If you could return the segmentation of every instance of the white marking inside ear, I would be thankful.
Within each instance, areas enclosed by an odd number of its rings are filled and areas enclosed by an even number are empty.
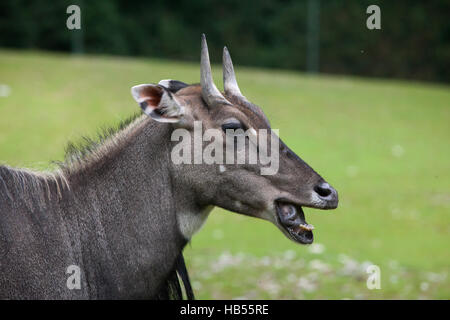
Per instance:
[[[184,113],[184,107],[180,104],[175,96],[170,93],[160,85],[148,84],[142,84],[131,87],[131,93],[133,97],[141,106],[142,109],[145,105],[143,112],[158,122],[173,123],[179,122]],[[147,95],[160,95],[159,104],[154,106],[154,102],[159,100]],[[156,88],[158,91],[151,91],[146,95],[144,89]]]
[[[144,86],[149,86],[145,84],[141,84],[139,85],[133,86],[131,89],[131,93],[136,102],[140,103],[144,101],[146,99],[140,97],[140,92]]]
[[[209,206],[202,211],[193,213],[191,212],[178,212],[177,214],[178,226],[180,231],[185,238],[185,239],[190,240],[194,234],[198,232],[201,228],[206,220],[209,214],[213,208],[213,206]]]
[[[168,90],[170,86],[170,82],[173,80],[171,79],[166,79],[159,81],[159,83],[158,84],[167,88]]]

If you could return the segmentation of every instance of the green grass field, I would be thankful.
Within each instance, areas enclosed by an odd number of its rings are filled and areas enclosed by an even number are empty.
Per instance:
[[[262,107],[286,143],[338,190],[340,198],[339,209],[332,211],[304,210],[309,222],[315,225],[315,245],[302,247],[288,240],[272,224],[215,209],[203,229],[195,236],[185,252],[197,298],[302,299],[411,299],[450,299],[450,148],[450,86],[335,76],[308,76],[303,73],[243,68],[235,60],[238,79],[242,91],[251,100]],[[0,98],[0,159],[2,163],[39,169],[49,168],[51,160],[61,160],[66,142],[84,135],[92,135],[102,126],[114,124],[139,109],[129,93],[134,84],[155,82],[169,78],[190,82],[199,82],[199,65],[151,59],[116,58],[99,56],[74,57],[70,55],[0,50],[0,85],[5,84],[11,88],[10,94]],[[371,264],[379,265],[381,272],[381,290],[368,290],[366,267]],[[221,66],[216,66],[213,70],[217,84],[221,87]]]

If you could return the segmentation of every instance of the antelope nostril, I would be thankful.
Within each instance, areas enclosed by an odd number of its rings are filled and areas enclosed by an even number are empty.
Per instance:
[[[327,197],[332,193],[332,189],[327,184],[323,184],[314,187],[314,191],[320,196],[323,197]]]

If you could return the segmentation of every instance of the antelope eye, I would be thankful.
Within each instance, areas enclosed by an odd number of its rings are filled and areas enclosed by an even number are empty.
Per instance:
[[[243,129],[244,131],[244,128],[241,122],[237,121],[232,121],[234,122],[229,122],[222,124],[222,129],[225,133],[226,131],[227,130],[232,130]]]

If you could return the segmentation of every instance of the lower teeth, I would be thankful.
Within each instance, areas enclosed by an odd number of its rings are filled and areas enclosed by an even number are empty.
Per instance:
[[[303,224],[299,225],[300,228],[307,231],[312,231],[314,228],[314,226],[309,224]]]

